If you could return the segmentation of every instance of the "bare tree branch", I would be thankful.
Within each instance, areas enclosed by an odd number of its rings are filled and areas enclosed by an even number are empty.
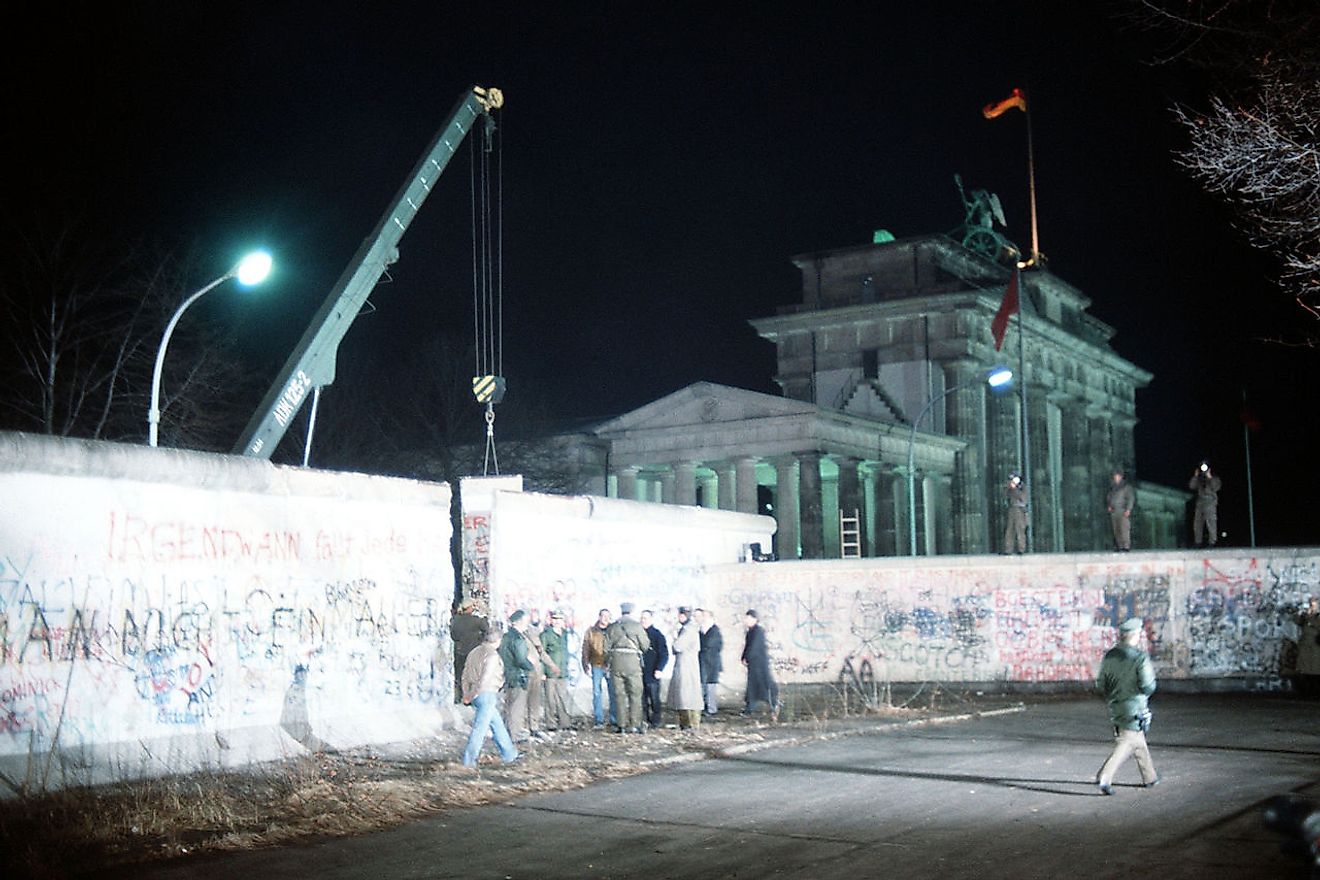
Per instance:
[[[1205,110],[1177,107],[1174,114],[1189,136],[1188,146],[1177,154],[1177,161],[1209,192],[1229,204],[1236,213],[1236,225],[1251,244],[1273,255],[1279,263],[1278,284],[1309,318],[1320,321],[1320,4],[1309,0],[1137,0],[1127,17],[1136,25],[1164,35],[1172,42],[1160,53],[1159,62],[1184,61],[1208,70],[1215,82]],[[1320,345],[1319,322],[1305,335],[1304,344]]]

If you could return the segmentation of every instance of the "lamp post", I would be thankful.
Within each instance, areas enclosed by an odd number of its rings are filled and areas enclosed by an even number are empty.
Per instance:
[[[916,543],[917,539],[915,493],[915,435],[919,423],[935,404],[955,392],[971,387],[977,383],[961,383],[946,390],[940,395],[930,399],[911,424],[908,446],[907,479],[908,512],[909,524],[909,556],[916,556]],[[1001,367],[996,367],[987,373],[984,380],[992,389],[1006,386],[1012,382],[1013,374],[1011,370]]]
[[[185,300],[174,313],[163,334],[154,365],[150,408],[148,415],[148,444],[152,447],[158,446],[158,430],[160,418],[159,398],[162,371],[166,350],[173,331],[185,310],[201,297],[227,280],[234,278],[243,286],[251,286],[261,283],[269,274],[272,264],[271,256],[263,251],[257,251],[246,256],[226,273],[198,290]]]

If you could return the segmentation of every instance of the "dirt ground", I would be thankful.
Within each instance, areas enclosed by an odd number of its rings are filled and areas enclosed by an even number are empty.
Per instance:
[[[861,693],[830,688],[786,692],[778,718],[751,716],[728,710],[704,720],[697,731],[681,731],[673,724],[638,735],[596,730],[587,725],[520,745],[525,758],[505,767],[488,741],[478,770],[465,769],[459,760],[467,731],[446,731],[424,740],[343,751],[317,753],[238,771],[205,773],[65,791],[0,801],[0,849],[9,854],[7,876],[76,877],[109,869],[128,874],[134,864],[201,852],[271,846],[323,836],[355,835],[393,826],[413,818],[450,809],[506,801],[531,792],[566,790],[722,753],[752,750],[767,744],[824,736],[843,736],[880,725],[918,723],[1021,706],[1019,696],[952,691],[931,684],[869,703]]]

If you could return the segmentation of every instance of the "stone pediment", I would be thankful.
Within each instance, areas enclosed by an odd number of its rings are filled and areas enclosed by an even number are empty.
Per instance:
[[[817,415],[818,408],[809,403],[709,382],[697,382],[602,424],[595,429],[596,435],[603,436],[639,430],[650,431],[781,417]]]

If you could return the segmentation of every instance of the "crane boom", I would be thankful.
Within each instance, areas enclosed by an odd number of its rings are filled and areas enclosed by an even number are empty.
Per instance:
[[[398,244],[435,183],[464,138],[481,116],[489,120],[490,111],[503,106],[503,95],[498,89],[473,86],[460,100],[374,228],[332,288],[236,444],[234,454],[269,459],[310,390],[334,383],[338,347],[389,264],[398,258]]]

